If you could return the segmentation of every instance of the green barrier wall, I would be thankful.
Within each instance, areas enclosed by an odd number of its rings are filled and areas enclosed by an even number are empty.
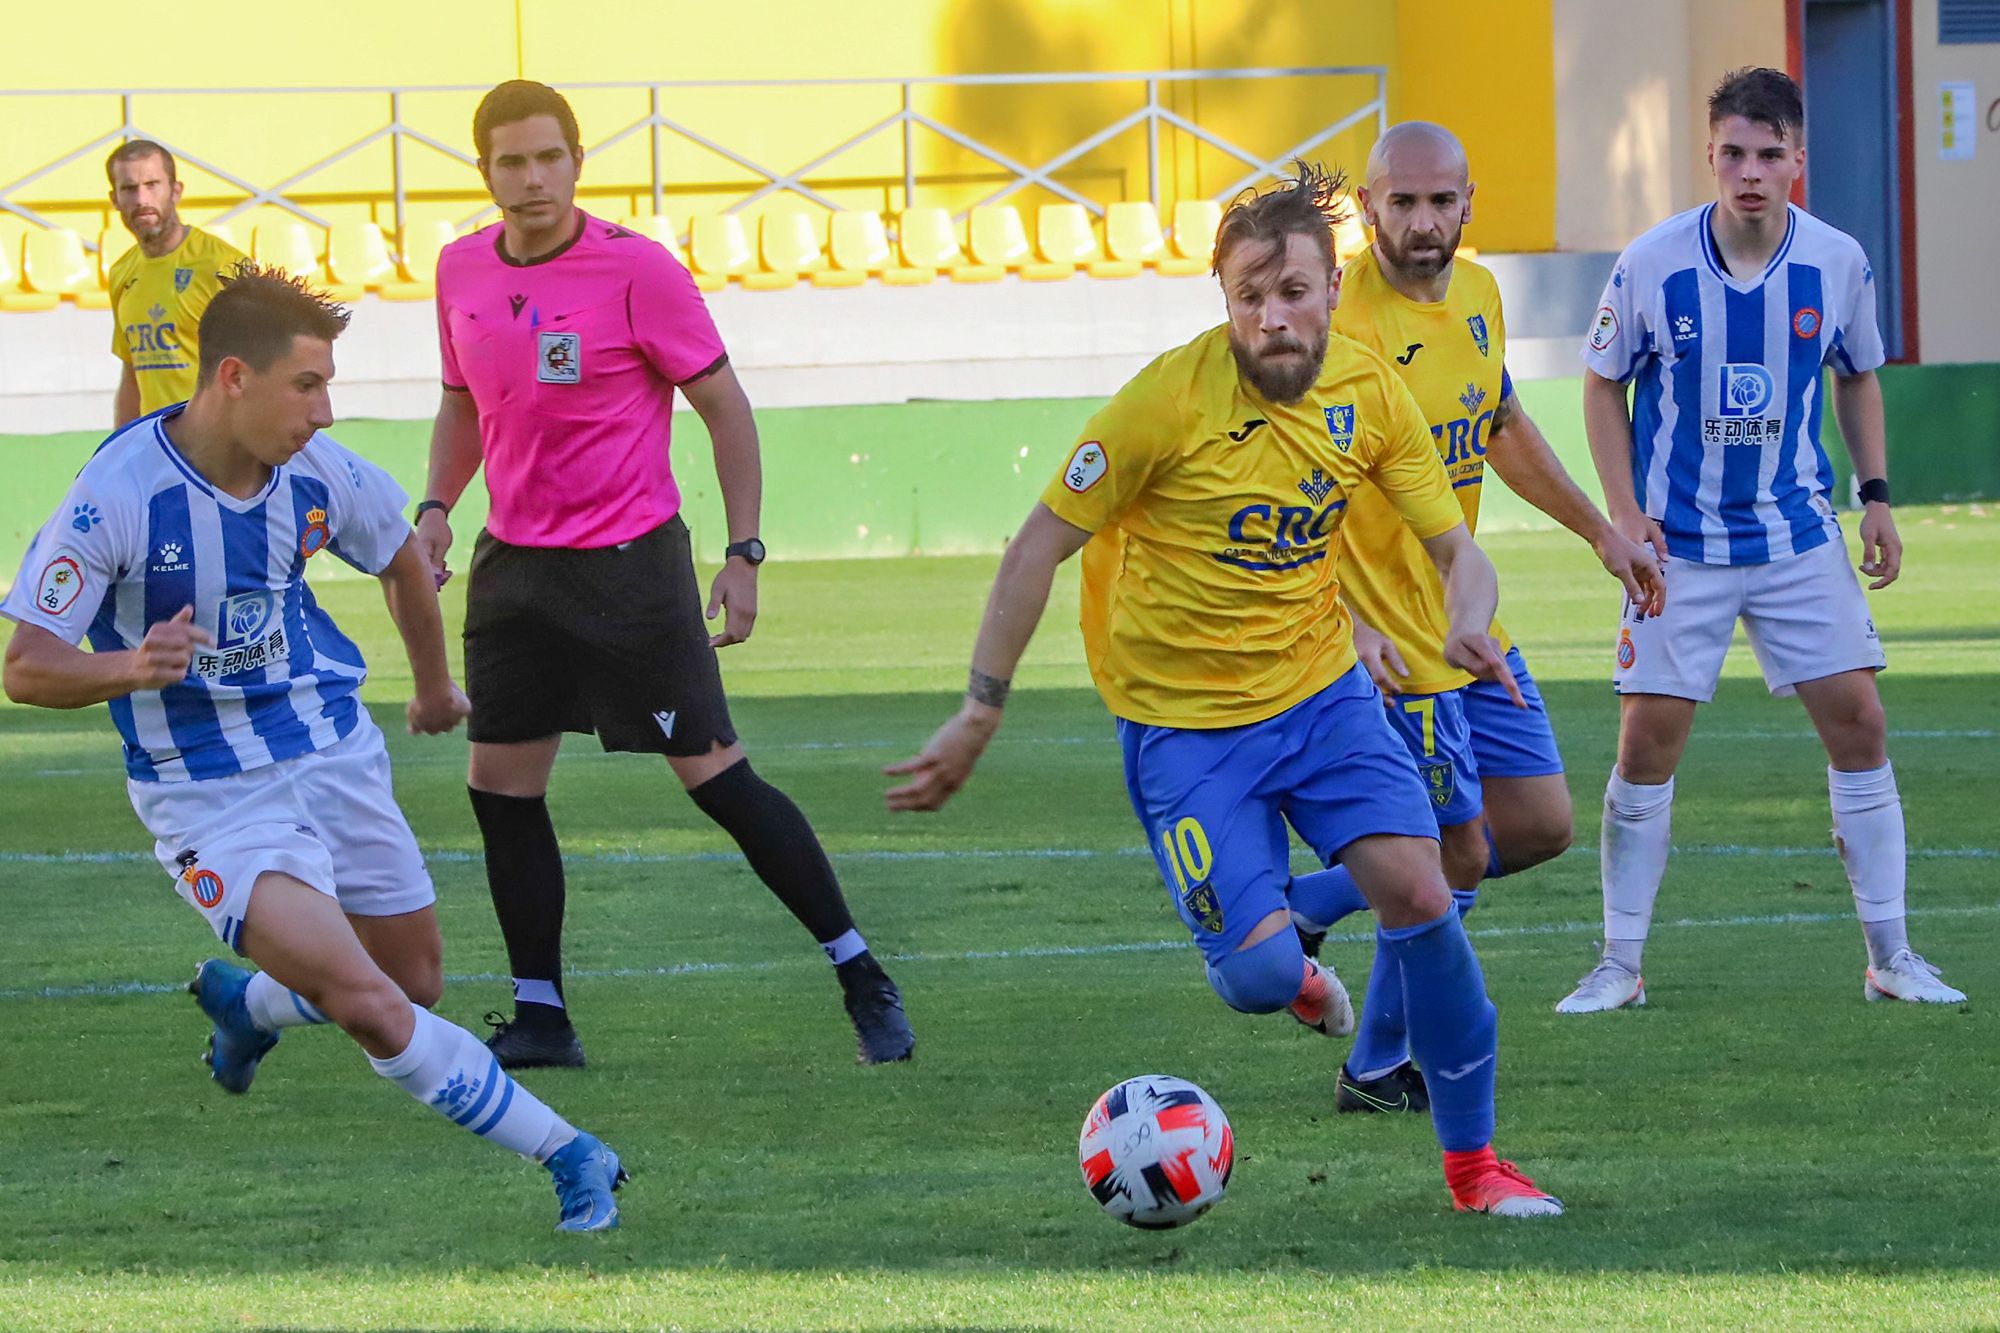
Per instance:
[[[1026,400],[979,403],[944,402],[761,411],[766,488],[763,536],[776,557],[796,559],[989,553],[1000,550],[1061,463],[1096,403],[1089,400]],[[1890,428],[1891,473],[1900,503],[2000,498],[2000,365],[1959,367],[1887,367],[1882,374]],[[36,527],[46,519],[100,436],[0,437],[8,478],[0,499],[0,565],[8,578]],[[706,435],[695,416],[678,414],[674,457],[698,554],[713,560],[726,540]],[[1518,393],[1572,474],[1595,496],[1598,489],[1581,427],[1578,380],[1523,382]],[[334,431],[345,444],[388,469],[415,497],[423,481],[429,422],[353,421]],[[1482,510],[1482,528],[1549,526],[1545,518],[1496,483],[1488,487]],[[484,491],[477,482],[453,518],[463,552],[484,515]],[[1845,456],[1834,435],[1828,445],[1845,482]]]

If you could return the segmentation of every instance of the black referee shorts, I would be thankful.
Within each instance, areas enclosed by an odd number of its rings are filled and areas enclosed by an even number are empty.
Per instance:
[[[466,690],[473,707],[467,731],[472,742],[525,742],[568,731],[596,735],[605,750],[695,756],[736,740],[693,566],[688,528],[679,517],[622,546],[594,549],[538,548],[509,545],[482,530],[470,565],[464,633]]]

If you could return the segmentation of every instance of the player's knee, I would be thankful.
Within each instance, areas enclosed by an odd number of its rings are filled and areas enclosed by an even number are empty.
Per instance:
[[[1566,801],[1561,811],[1544,812],[1518,829],[1511,830],[1507,841],[1500,846],[1500,854],[1503,862],[1510,871],[1523,870],[1554,859],[1569,849],[1574,839],[1573,820]]]
[[[1878,697],[1871,694],[1842,701],[1824,728],[1830,758],[1836,768],[1858,770],[1878,767],[1886,761],[1886,715]]]
[[[1289,1006],[1299,993],[1304,975],[1303,955],[1296,934],[1288,929],[1247,948],[1238,950],[1207,966],[1208,979],[1216,994],[1230,1007],[1244,1013],[1261,1014],[1277,1012]]]

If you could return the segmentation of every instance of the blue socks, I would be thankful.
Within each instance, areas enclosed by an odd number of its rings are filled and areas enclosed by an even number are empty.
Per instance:
[[[1344,866],[1336,865],[1328,869],[1292,879],[1287,896],[1294,920],[1301,928],[1310,932],[1323,932],[1348,915],[1369,910],[1367,903],[1355,884],[1352,874]]]
[[[1494,1088],[1497,1051],[1497,1012],[1486,994],[1481,968],[1461,922],[1459,908],[1455,907],[1434,920],[1411,927],[1378,930],[1379,945],[1400,965],[1411,1052],[1426,1075],[1435,1131],[1442,1148],[1449,1152],[1472,1151],[1490,1144],[1494,1127]],[[1371,976],[1369,1002],[1375,1002],[1375,983]]]
[[[1364,1081],[1382,1076],[1409,1059],[1404,993],[1404,975],[1396,954],[1378,930],[1378,948],[1369,978],[1353,1046],[1345,1065],[1353,1078]],[[1476,905],[1477,890],[1452,890],[1452,894],[1461,920]]]
[[[1207,968],[1208,979],[1215,992],[1232,1008],[1245,1013],[1260,1014],[1277,1012],[1286,1008],[1298,997],[1305,975],[1304,957],[1296,935],[1285,929],[1254,946],[1231,953]]]

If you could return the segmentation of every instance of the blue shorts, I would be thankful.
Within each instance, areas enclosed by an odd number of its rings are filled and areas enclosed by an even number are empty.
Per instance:
[[[1436,838],[1437,830],[1421,779],[1384,718],[1379,696],[1365,671],[1358,665],[1319,693],[1264,722],[1229,728],[1185,729],[1118,721],[1129,797],[1182,920],[1209,962],[1233,953],[1256,924],[1273,912],[1286,910],[1291,870],[1287,821],[1325,864],[1332,865],[1344,847],[1364,836],[1383,834]]]
[[[1459,690],[1480,774],[1488,778],[1546,776],[1565,772],[1543,698],[1518,648],[1510,648],[1506,659],[1528,708],[1516,708],[1502,686],[1480,679]]]
[[[1466,823],[1479,817],[1484,807],[1479,768],[1462,689],[1433,694],[1405,694],[1384,701],[1387,718],[1413,758],[1428,793],[1431,810],[1440,828]]]

